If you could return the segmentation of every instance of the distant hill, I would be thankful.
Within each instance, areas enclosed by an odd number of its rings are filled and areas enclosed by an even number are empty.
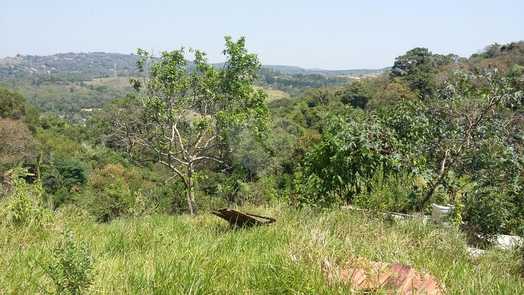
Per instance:
[[[30,102],[44,111],[56,113],[74,120],[81,120],[85,115],[86,110],[96,109],[112,99],[124,96],[131,91],[128,81],[129,77],[137,75],[136,66],[138,55],[98,52],[90,53],[63,53],[45,56],[25,55],[19,55],[0,59],[0,85],[19,92],[25,96]],[[319,69],[306,69],[298,67],[281,65],[266,65],[261,69],[260,78],[258,84],[267,91],[271,99],[276,99],[296,94],[307,88],[345,84],[357,77],[377,75],[383,72],[383,69],[373,70],[340,70],[334,71]],[[218,68],[224,64],[215,64]]]
[[[277,65],[264,65],[262,68],[285,74],[294,75],[314,75],[337,76],[371,76],[378,75],[384,72],[388,68],[376,69],[359,69],[337,70],[313,69],[307,69],[295,66]]]
[[[132,91],[128,84],[129,77],[137,75],[136,66],[138,55],[98,52],[89,53],[62,53],[44,56],[28,55],[20,55],[0,59],[0,85],[19,92],[25,96],[33,104],[43,110],[56,113],[74,120],[82,120],[86,115],[86,110],[96,109],[112,99],[124,96]],[[262,68],[258,84],[266,90],[271,99],[277,99],[298,93],[306,88],[336,85],[347,83],[354,77],[365,75],[379,74],[383,70],[350,70],[344,71],[312,70],[295,67],[279,65],[269,65]],[[218,68],[224,64],[215,64]]]
[[[136,71],[137,56],[132,54],[124,54],[97,52],[91,53],[63,53],[45,56],[21,55],[0,59],[0,80],[39,77],[52,77],[56,79],[84,81],[88,81],[97,78],[113,76],[128,76],[133,75]]]
[[[90,53],[61,53],[53,55],[42,56],[28,55],[19,55],[0,59],[0,80],[22,78],[26,78],[40,76],[47,76],[65,80],[88,81],[97,78],[123,76],[129,76],[136,73],[136,66],[137,56],[133,54],[125,54],[98,52]],[[263,68],[272,71],[288,75],[321,75],[333,77],[334,76],[355,76],[374,75],[382,73],[385,69],[355,69],[341,70],[307,69],[295,66],[279,65],[264,65]]]
[[[499,70],[506,71],[511,70],[512,68],[524,66],[524,41],[520,41],[501,45],[496,43],[490,45],[485,48],[483,52],[472,55],[467,62],[467,65],[479,68],[498,68]]]

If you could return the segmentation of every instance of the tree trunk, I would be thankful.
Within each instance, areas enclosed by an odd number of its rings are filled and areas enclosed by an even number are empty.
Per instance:
[[[38,156],[37,158],[36,169],[36,178],[39,182],[41,179],[41,165],[43,157],[43,152],[41,151]]]
[[[187,198],[188,206],[190,213],[192,216],[196,214],[197,210],[194,198],[194,191],[193,172],[193,167],[191,163],[188,168],[188,174],[186,186],[187,194]]]
[[[443,158],[441,162],[441,165],[439,174],[435,180],[430,183],[429,189],[426,193],[423,199],[419,204],[417,209],[422,210],[425,206],[426,204],[431,198],[436,189],[441,182],[444,177],[446,176],[449,165],[448,162],[449,156],[449,152],[448,149],[445,153]]]

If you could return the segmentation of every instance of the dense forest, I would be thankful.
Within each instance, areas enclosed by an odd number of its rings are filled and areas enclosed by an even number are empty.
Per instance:
[[[96,226],[112,225],[104,231],[108,236],[127,226],[124,221],[149,217],[141,224],[129,221],[133,236],[144,226],[152,231],[173,230],[180,239],[207,239],[197,228],[212,228],[206,212],[222,207],[265,208],[290,222],[279,226],[283,239],[294,239],[292,221],[308,235],[308,217],[332,211],[320,228],[336,227],[339,232],[351,229],[362,239],[354,242],[356,246],[382,236],[391,249],[397,248],[392,232],[379,232],[379,228],[415,236],[416,243],[438,243],[439,247],[462,244],[462,239],[487,249],[493,237],[500,234],[524,236],[524,42],[491,45],[470,57],[436,54],[425,48],[415,48],[396,58],[390,69],[329,72],[270,66],[262,67],[257,56],[247,51],[244,39],[226,38],[224,64],[210,64],[202,51],[173,50],[157,56],[140,49],[135,55],[89,54],[68,54],[46,57],[20,56],[2,60],[0,71],[0,229],[20,232],[0,243],[0,249],[21,238],[30,246],[50,228],[78,223],[93,236]],[[87,277],[94,263],[83,247],[74,244],[66,231],[61,247],[72,250],[70,259],[87,271],[70,278],[67,269],[59,268],[61,256],[44,268],[58,290],[82,290],[94,282]],[[454,207],[449,220],[450,234],[410,225],[389,225],[388,221],[373,218],[379,212],[394,212],[418,216],[431,213],[433,203]],[[510,293],[524,291],[518,272],[524,272],[524,251],[517,260],[503,253],[500,264],[511,265],[512,274],[474,280],[468,288]],[[324,293],[316,273],[305,272],[276,260],[275,264],[286,274],[300,279],[287,281],[290,289],[271,290],[276,293],[299,289],[307,293]],[[427,266],[424,256],[439,257],[441,249],[413,249],[413,263],[431,268],[453,293],[461,289],[461,278],[469,284],[471,277],[448,277],[443,266]],[[452,270],[457,273],[475,273],[475,267],[490,273],[493,257],[475,266],[464,258]],[[254,240],[245,241],[266,254],[265,239],[275,239],[276,246],[286,244],[267,228]],[[13,288],[13,278],[27,270],[23,267],[0,281],[12,291],[33,290],[36,280]],[[112,258],[111,249],[134,249],[122,236],[118,247],[92,243],[94,251]],[[348,229],[344,229],[342,207],[374,212],[348,221]],[[189,219],[190,229],[171,228],[163,218],[173,215]],[[148,286],[132,285],[147,278],[129,277],[126,281],[136,293]],[[316,263],[315,252],[307,255],[299,251],[302,263]],[[259,290],[273,286],[259,280],[260,286],[244,281],[238,283]],[[207,250],[205,245],[185,245],[190,249]],[[342,243],[336,232],[332,232],[332,243]],[[157,269],[162,280],[175,279]],[[206,294],[207,280],[198,289]],[[14,251],[11,258],[26,261]],[[241,274],[243,265],[233,264]],[[268,269],[259,269],[260,273],[273,273]],[[170,255],[168,250],[161,248],[162,255]],[[0,259],[1,270],[8,262]],[[241,233],[232,233],[241,240]],[[63,60],[75,61],[73,66]]]

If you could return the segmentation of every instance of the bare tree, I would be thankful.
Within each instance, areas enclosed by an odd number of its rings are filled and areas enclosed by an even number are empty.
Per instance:
[[[265,95],[263,91],[255,88],[254,84],[260,65],[256,55],[247,53],[243,37],[235,42],[226,37],[226,48],[224,52],[227,59],[222,69],[218,69],[207,63],[205,54],[199,51],[193,51],[194,59],[192,63],[187,62],[184,49],[163,53],[159,59],[154,59],[150,53],[142,50],[137,51],[140,57],[138,65],[140,71],[149,73],[141,80],[131,80],[132,84],[143,104],[142,123],[141,131],[133,134],[133,140],[155,156],[155,160],[173,172],[173,176],[181,179],[185,185],[188,205],[191,215],[196,213],[194,190],[194,173],[208,162],[224,166],[225,149],[233,134],[231,130],[248,129],[260,135],[267,128],[268,112],[265,102]]]

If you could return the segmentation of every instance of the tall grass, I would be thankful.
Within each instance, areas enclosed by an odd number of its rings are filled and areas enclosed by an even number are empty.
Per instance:
[[[430,272],[442,282],[450,294],[524,294],[524,281],[518,277],[518,263],[511,252],[491,251],[481,258],[471,259],[468,255],[463,237],[452,229],[444,229],[414,221],[394,223],[364,213],[341,210],[325,211],[296,210],[277,206],[269,208],[242,208],[243,210],[275,216],[278,220],[274,225],[248,229],[232,229],[224,222],[209,214],[203,214],[196,217],[157,215],[132,219],[120,219],[108,224],[98,224],[76,210],[65,210],[56,215],[53,222],[43,229],[27,229],[4,226],[0,228],[0,294],[32,294],[53,291],[53,282],[42,269],[65,228],[73,232],[77,240],[87,244],[94,259],[93,280],[87,292],[91,294],[314,294],[350,293],[349,286],[328,284],[322,271],[322,262],[343,263],[356,256],[378,261],[405,263]]]

